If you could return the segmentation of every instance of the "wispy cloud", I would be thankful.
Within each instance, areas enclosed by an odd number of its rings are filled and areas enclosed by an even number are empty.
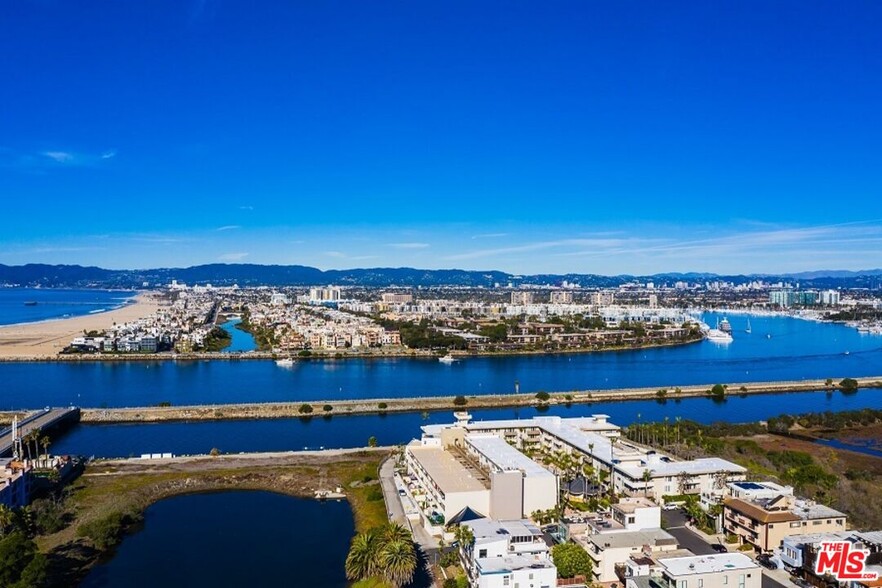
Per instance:
[[[245,252],[233,252],[231,253],[226,253],[219,256],[218,259],[219,261],[230,262],[236,262],[241,261],[248,257],[249,253]]]
[[[344,253],[340,251],[333,250],[331,251],[325,251],[323,255],[337,259],[342,259],[352,261],[361,261],[375,259],[379,257],[375,255],[365,255],[351,256]]]
[[[236,230],[241,228],[241,226],[239,225],[225,225],[217,228],[215,230],[219,232]]]
[[[71,153],[63,151],[47,151],[42,153],[44,156],[56,162],[61,163],[70,163],[74,161],[74,155]]]
[[[254,206],[248,205],[242,205],[238,207],[240,209],[238,210],[248,211],[252,211],[254,210]]]
[[[387,246],[399,249],[424,249],[430,247],[430,243],[418,242],[404,242],[402,243],[391,243],[387,244]]]
[[[117,154],[116,150],[111,149],[95,154],[64,150],[48,150],[44,151],[40,154],[46,163],[55,164],[68,167],[85,167],[98,165],[100,163],[115,158]]]
[[[470,239],[489,239],[502,238],[510,235],[509,233],[502,232],[498,233],[489,233],[473,235]]]

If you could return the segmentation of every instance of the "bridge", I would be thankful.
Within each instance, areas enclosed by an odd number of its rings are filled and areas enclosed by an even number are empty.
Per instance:
[[[35,430],[42,432],[59,426],[63,424],[78,422],[80,418],[80,409],[76,406],[66,408],[47,408],[29,415],[18,423],[18,435],[22,438]],[[0,430],[0,456],[12,455],[13,445],[12,427]]]

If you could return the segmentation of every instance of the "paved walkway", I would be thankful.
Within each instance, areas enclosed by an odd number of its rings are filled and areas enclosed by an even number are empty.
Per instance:
[[[394,477],[396,456],[393,454],[382,463],[379,471],[380,481],[388,516],[390,520],[401,524],[411,530],[415,542],[423,552],[430,575],[432,566],[436,563],[439,556],[439,544],[437,539],[433,537],[419,524],[415,525],[405,516],[404,510]]]

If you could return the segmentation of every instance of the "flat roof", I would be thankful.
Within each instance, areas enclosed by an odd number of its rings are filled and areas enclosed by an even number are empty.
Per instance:
[[[555,568],[554,564],[550,559],[533,556],[508,556],[504,557],[482,558],[476,559],[476,563],[479,569],[484,573],[503,573],[516,570],[529,569],[540,569]]]
[[[467,443],[471,444],[477,451],[483,455],[498,468],[503,471],[521,471],[528,477],[555,477],[554,474],[509,444],[500,437],[492,434],[471,434],[466,437]]]
[[[607,533],[588,536],[588,541],[602,549],[611,548],[634,547],[639,547],[645,545],[676,545],[678,540],[664,530],[660,528],[640,531]]]
[[[469,521],[462,523],[471,529],[476,540],[489,537],[496,538],[501,536],[518,537],[526,537],[531,536],[540,538],[544,535],[541,530],[527,519],[504,521],[499,521],[485,518]]]
[[[741,553],[727,553],[722,554],[675,558],[658,558],[658,563],[665,567],[667,572],[672,576],[679,576],[744,570],[751,569],[760,569],[758,565],[746,555]]]
[[[463,492],[480,491],[488,489],[483,482],[473,477],[472,473],[448,452],[440,447],[422,446],[408,446],[408,450],[445,494],[452,492]]]
[[[634,479],[641,478],[644,471],[649,470],[654,478],[659,477],[675,476],[684,473],[693,475],[714,473],[723,471],[724,472],[746,473],[746,468],[724,459],[713,457],[684,461],[662,461],[649,465],[634,465],[620,464],[617,469]]]

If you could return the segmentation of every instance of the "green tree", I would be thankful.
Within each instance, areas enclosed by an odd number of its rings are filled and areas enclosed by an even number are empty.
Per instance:
[[[42,585],[45,580],[47,564],[45,556],[38,552],[35,543],[21,532],[13,532],[0,540],[0,586],[12,588],[36,588]]]
[[[460,395],[458,395],[453,399],[453,404],[456,406],[464,406],[467,404],[467,400],[464,396]]]
[[[307,414],[311,414],[314,410],[312,406],[304,403],[299,407],[298,412],[305,415]]]
[[[368,440],[368,446],[371,447],[377,447],[378,442],[375,436],[370,436]]]
[[[351,580],[358,580],[374,576],[379,572],[378,557],[380,545],[380,538],[375,528],[366,532],[358,534],[353,538],[345,563],[345,570],[347,578]]]
[[[383,570],[383,575],[389,583],[398,588],[408,583],[412,580],[417,564],[416,553],[412,541],[404,539],[387,542],[383,547],[378,556],[378,562]]]
[[[850,378],[845,378],[839,382],[839,387],[844,391],[857,391],[859,385],[856,379]]]
[[[536,399],[540,401],[541,402],[546,402],[550,399],[550,395],[548,392],[544,391],[540,391],[535,395]]]
[[[562,578],[573,578],[577,576],[582,576],[587,579],[591,578],[592,572],[592,563],[586,551],[581,547],[574,543],[564,543],[553,546],[552,550],[552,558],[557,568],[558,576]]]

